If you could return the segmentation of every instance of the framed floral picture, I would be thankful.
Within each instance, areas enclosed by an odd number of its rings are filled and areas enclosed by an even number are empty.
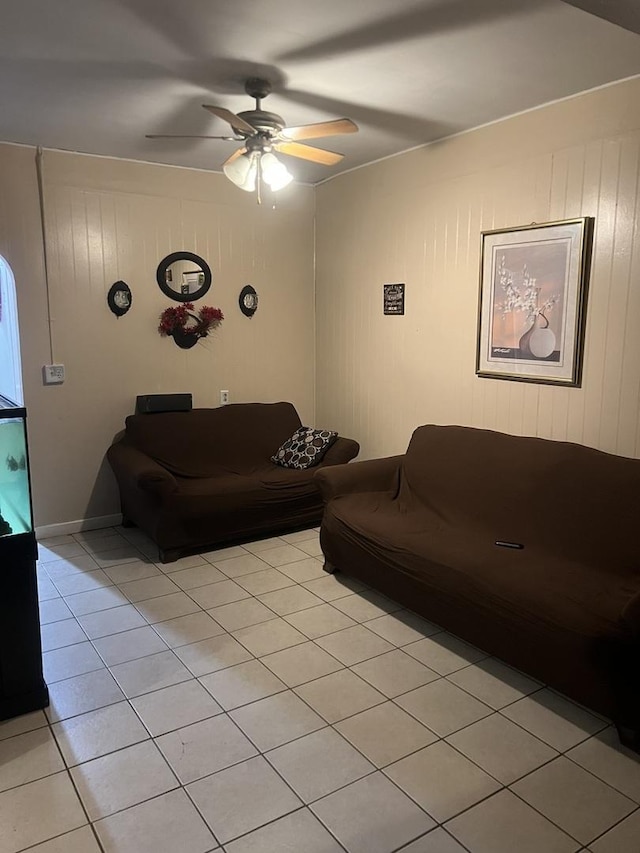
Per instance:
[[[577,219],[482,232],[482,241],[476,374],[483,377],[572,386],[580,386],[588,278],[594,219],[585,217]]]

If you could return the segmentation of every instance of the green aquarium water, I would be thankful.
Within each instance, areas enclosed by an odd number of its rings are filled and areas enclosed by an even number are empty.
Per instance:
[[[25,423],[22,418],[0,419],[0,537],[24,533],[32,530],[27,459]]]

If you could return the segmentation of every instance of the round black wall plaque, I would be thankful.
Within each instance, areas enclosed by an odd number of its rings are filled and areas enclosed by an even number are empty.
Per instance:
[[[258,296],[256,290],[251,285],[247,285],[240,291],[239,302],[240,309],[245,316],[251,318],[258,308]]]
[[[127,313],[132,303],[132,294],[128,285],[123,281],[117,281],[111,287],[108,293],[107,298],[108,305],[111,311],[118,317],[122,316]]]

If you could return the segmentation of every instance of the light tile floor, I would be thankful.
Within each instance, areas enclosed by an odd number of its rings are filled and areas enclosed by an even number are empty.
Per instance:
[[[40,544],[39,574],[44,665],[51,696],[51,708],[0,724],[0,853],[294,853],[638,853],[640,849],[640,757],[621,747],[611,724],[345,575],[324,574],[316,529],[192,556],[164,566],[155,562],[155,548],[140,531],[117,528],[49,539]]]

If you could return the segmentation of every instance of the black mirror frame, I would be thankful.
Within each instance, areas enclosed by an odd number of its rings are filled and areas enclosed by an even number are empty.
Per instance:
[[[199,256],[193,253],[182,251],[169,254],[157,266],[156,279],[158,284],[163,293],[169,298],[182,303],[195,301],[201,298],[206,294],[210,287],[212,282],[212,275],[211,270],[207,263]],[[204,274],[204,283],[195,292],[188,294],[179,293],[169,287],[166,281],[166,274],[167,270],[171,264],[180,260],[190,261],[200,266]]]

